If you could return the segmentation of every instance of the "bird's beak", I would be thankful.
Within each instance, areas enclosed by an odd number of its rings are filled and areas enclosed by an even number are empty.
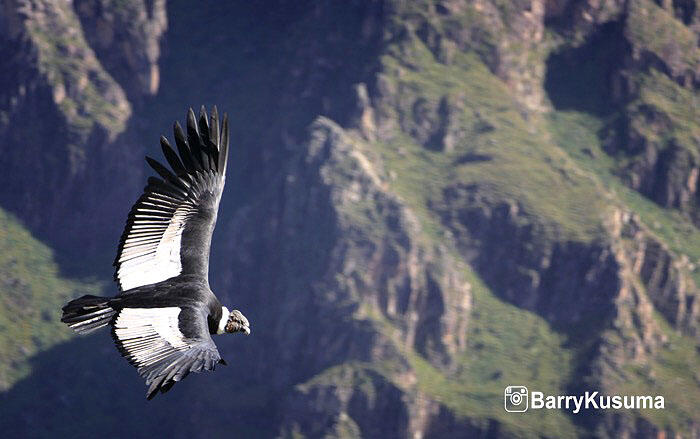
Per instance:
[[[246,335],[250,335],[251,331],[249,327],[250,326],[244,326],[243,329],[243,333],[244,331]]]

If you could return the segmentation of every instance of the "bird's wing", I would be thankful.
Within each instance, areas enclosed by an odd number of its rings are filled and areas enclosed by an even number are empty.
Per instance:
[[[148,388],[146,396],[149,400],[159,392],[165,393],[178,381],[182,380],[191,372],[214,370],[215,366],[220,363],[225,364],[209,334],[206,317],[203,312],[191,307],[163,307],[161,308],[122,308],[115,318],[112,328],[112,336],[120,352],[131,364],[137,368],[139,373],[146,381]]]
[[[229,142],[228,121],[225,114],[220,132],[217,110],[215,106],[209,121],[203,106],[197,121],[191,108],[187,114],[187,136],[176,121],[174,129],[175,139],[179,155],[172,148],[165,137],[161,137],[161,147],[171,170],[149,157],[145,159],[162,178],[150,177],[142,195],[132,208],[119,244],[115,265],[115,278],[123,292],[136,287],[157,283],[179,275],[196,275],[207,280],[211,238],[215,225],[219,203],[224,186]]]

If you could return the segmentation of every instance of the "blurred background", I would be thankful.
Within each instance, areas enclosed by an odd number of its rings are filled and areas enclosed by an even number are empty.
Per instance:
[[[479,437],[700,437],[700,271],[700,194],[700,5],[697,0],[541,0],[327,1],[1,0],[0,11],[0,428],[4,437],[291,437],[446,438]],[[81,294],[115,295],[111,265],[127,214],[146,182],[145,154],[160,158],[158,135],[172,136],[172,123],[203,104],[229,113],[232,121],[231,164],[214,238],[210,277],[213,290],[228,307],[241,309],[252,322],[252,336],[215,339],[229,366],[189,378],[147,404],[143,382],[115,349],[106,330],[80,339],[59,322],[61,305]],[[664,395],[665,410],[535,411],[519,414],[504,411],[503,391],[507,385],[521,385],[550,394]]]

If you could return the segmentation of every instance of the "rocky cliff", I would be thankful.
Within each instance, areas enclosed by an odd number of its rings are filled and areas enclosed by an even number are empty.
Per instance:
[[[144,178],[137,161],[147,148],[188,105],[215,104],[233,115],[233,164],[214,239],[211,283],[223,301],[243,310],[255,327],[249,340],[216,340],[232,368],[182,384],[144,420],[134,396],[119,388],[122,381],[136,378],[126,364],[107,368],[108,347],[87,357],[76,354],[99,340],[39,344],[10,366],[32,371],[6,378],[7,432],[25,434],[39,424],[38,434],[86,435],[72,414],[88,411],[104,430],[142,434],[219,435],[235,429],[252,437],[353,437],[694,436],[700,433],[698,377],[700,313],[697,267],[700,260],[697,205],[698,7],[692,2],[487,1],[365,2],[326,3],[277,1],[267,5],[172,2],[53,1],[4,3],[0,23],[6,61],[0,97],[5,168],[15,170],[3,176],[0,206],[15,213],[30,230],[56,248],[59,261],[76,254],[75,237],[94,236],[95,260],[76,259],[84,274],[103,273],[102,260]],[[532,412],[521,418],[503,411],[503,388],[517,383],[555,395],[595,390],[608,394],[658,394],[666,396],[665,411]],[[70,370],[88,367],[84,387],[72,382]],[[191,406],[188,416],[172,420],[171,411]]]
[[[626,2],[567,2],[552,19],[557,30],[570,38],[561,49],[558,60],[570,76],[562,79],[564,89],[576,81],[595,94],[600,94],[593,109],[607,116],[603,137],[607,152],[618,159],[617,172],[626,184],[663,206],[677,209],[697,224],[698,220],[697,152],[700,136],[697,123],[697,96],[700,79],[699,19],[696,2],[658,2],[637,0]],[[589,59],[603,65],[585,65]],[[591,86],[592,81],[599,83]],[[601,34],[607,34],[603,40]]]
[[[2,175],[2,206],[14,213],[39,235],[68,252],[87,230],[104,239],[104,229],[115,224],[106,216],[89,214],[94,209],[119,214],[111,208],[114,201],[128,202],[141,184],[140,176],[128,171],[138,164],[142,150],[141,141],[132,135],[139,125],[130,119],[143,94],[155,94],[158,84],[158,58],[160,37],[165,28],[164,2],[143,3],[115,2],[119,5],[63,2],[11,0],[3,3],[0,31],[0,40],[3,53],[0,131],[5,149],[1,166],[14,171]],[[95,244],[86,242],[83,249],[94,253]]]

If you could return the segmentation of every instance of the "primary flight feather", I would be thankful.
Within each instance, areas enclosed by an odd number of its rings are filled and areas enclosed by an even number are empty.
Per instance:
[[[115,280],[119,285],[121,293],[111,298],[87,295],[69,302],[63,309],[62,321],[79,333],[87,333],[108,325],[117,348],[146,381],[148,400],[160,392],[164,393],[190,373],[214,369],[217,364],[225,364],[210,335],[242,332],[250,335],[250,324],[239,310],[230,311],[221,304],[209,287],[208,276],[210,245],[225,181],[229,141],[228,119],[225,114],[220,129],[218,112],[215,106],[209,118],[203,106],[198,119],[190,108],[187,117],[187,134],[176,121],[174,128],[176,152],[164,136],[160,140],[163,154],[170,168],[149,157],[147,161],[160,177],[150,177],[143,193],[131,209],[119,244],[115,263]]]

